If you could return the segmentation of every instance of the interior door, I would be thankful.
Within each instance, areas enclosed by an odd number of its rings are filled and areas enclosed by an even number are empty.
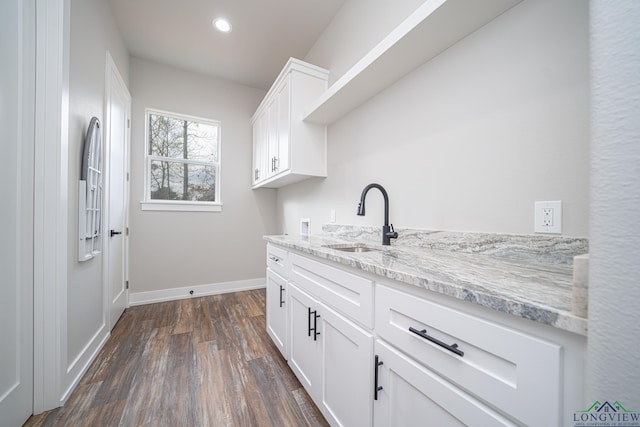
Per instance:
[[[104,232],[107,243],[105,265],[108,300],[109,325],[111,330],[127,306],[127,250],[128,200],[128,178],[129,122],[131,97],[110,55],[107,52],[106,89],[107,93],[106,110],[106,145],[108,164],[108,179],[107,200],[108,206],[107,227]]]
[[[33,233],[34,135],[33,131],[34,107],[32,100],[34,91],[35,25],[35,7],[33,1],[9,0],[0,2],[0,94],[0,177],[0,260],[0,423],[4,426],[21,426],[32,413],[33,403]]]

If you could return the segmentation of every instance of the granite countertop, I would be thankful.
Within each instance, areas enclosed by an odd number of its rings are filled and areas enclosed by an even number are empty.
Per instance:
[[[370,236],[360,233],[349,233],[339,234],[329,232],[325,235],[315,236],[308,239],[285,235],[264,237],[268,242],[323,259],[332,261],[386,278],[394,280],[537,322],[582,335],[587,335],[587,319],[572,314],[572,265],[566,261],[554,262],[535,256],[498,256],[495,252],[480,251],[476,249],[483,246],[474,241],[473,250],[460,250],[460,241],[478,240],[477,233],[470,236],[456,236],[456,249],[449,243],[448,249],[430,244],[412,245],[409,240],[406,245],[392,243],[392,246],[383,246],[376,241],[362,239]],[[368,252],[351,253],[325,247],[329,245],[352,244],[363,243],[376,249]],[[491,236],[492,248],[496,247],[496,238]]]

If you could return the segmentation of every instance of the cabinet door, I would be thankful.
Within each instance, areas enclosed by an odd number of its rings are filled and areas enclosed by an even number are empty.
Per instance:
[[[287,308],[286,302],[287,284],[282,277],[270,269],[267,269],[266,284],[266,315],[267,331],[270,336],[284,357],[288,359],[287,348]]]
[[[295,285],[289,283],[288,289],[289,319],[289,365],[313,400],[317,403],[321,395],[321,349],[320,330],[315,327],[320,325],[318,309],[320,305],[317,301],[298,289]]]
[[[373,336],[331,310],[323,306],[320,319],[322,347],[322,400],[318,403],[323,413],[331,425],[346,426],[371,426],[373,413]]]
[[[377,386],[382,388],[377,392],[377,399],[374,403],[374,418],[376,427],[397,426],[409,427],[414,426],[480,426],[484,427],[497,426],[515,426],[511,422],[424,367],[417,364],[382,341],[376,340],[375,351],[379,360]]]
[[[277,144],[277,151],[275,165],[276,173],[290,169],[290,122],[291,118],[290,105],[290,77],[289,75],[278,89],[277,98],[278,105]]]
[[[267,105],[267,137],[268,163],[269,161],[267,176],[269,177],[275,175],[277,172],[276,166],[278,155],[278,98],[274,96]]]
[[[256,184],[268,178],[269,168],[268,169],[269,162],[267,125],[268,125],[268,113],[266,110],[254,121],[253,128],[253,183]]]

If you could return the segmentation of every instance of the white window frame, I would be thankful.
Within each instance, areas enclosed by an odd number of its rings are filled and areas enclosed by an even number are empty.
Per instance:
[[[221,166],[222,162],[221,157],[221,139],[222,127],[220,121],[150,108],[145,108],[145,135],[144,154],[145,158],[144,189],[144,200],[140,202],[142,210],[157,211],[174,211],[221,212],[223,204],[220,198]],[[184,120],[217,126],[218,130],[217,153],[218,162],[216,163],[215,202],[176,200],[165,200],[151,199],[150,183],[151,161],[165,159],[162,157],[154,156],[149,154],[149,118],[150,114],[157,114],[181,120]],[[204,162],[194,161],[187,163],[200,164]],[[212,164],[207,161],[206,164]]]

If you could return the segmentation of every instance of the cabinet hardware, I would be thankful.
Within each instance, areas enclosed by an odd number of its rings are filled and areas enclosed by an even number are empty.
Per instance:
[[[260,169],[256,168],[254,174],[254,179],[256,182],[259,178],[260,177],[259,170]]]
[[[113,237],[115,235],[119,235],[123,233],[119,231],[116,231],[112,229],[111,231],[110,229],[110,237]]]
[[[314,311],[314,329],[313,327],[314,335],[314,341],[317,341],[317,337],[321,334],[320,333],[317,329],[317,319],[321,317],[317,313],[317,311]]]
[[[378,392],[382,390],[383,388],[382,386],[378,386],[378,370],[379,366],[383,365],[383,361],[379,361],[379,356],[375,354],[374,367],[374,400],[378,400]]]
[[[317,319],[321,316],[317,314],[317,310],[312,311],[310,307],[308,307],[308,336],[311,337],[311,332],[313,332],[314,336],[313,334],[314,341],[317,341],[317,336],[321,334],[317,330]],[[312,329],[311,324],[312,313],[313,314],[314,321],[314,325]]]
[[[275,157],[274,158],[274,172],[277,172],[279,169],[279,158]]]
[[[458,349],[458,344],[454,343],[450,345],[443,342],[433,337],[428,335],[426,329],[420,330],[422,331],[416,329],[412,327],[409,327],[409,331],[433,343],[446,349],[451,352],[452,352],[462,357],[464,356],[464,352]]]
[[[270,254],[269,259],[277,263],[281,262],[280,261],[280,259],[276,256],[271,255]]]
[[[284,303],[282,296],[284,289],[282,285],[280,285],[280,292],[279,303],[280,308],[282,308]]]

